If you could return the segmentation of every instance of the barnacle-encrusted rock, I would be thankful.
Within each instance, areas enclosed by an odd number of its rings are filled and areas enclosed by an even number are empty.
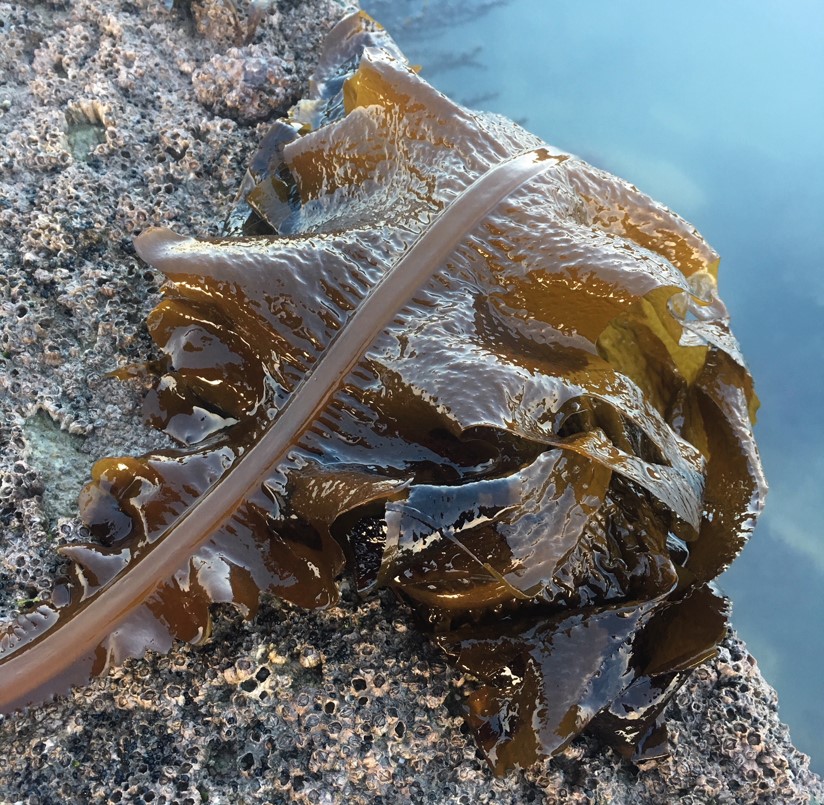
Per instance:
[[[271,118],[277,113],[284,113],[294,102],[297,85],[293,67],[282,59],[264,53],[261,47],[253,45],[242,49],[231,48],[224,54],[217,54],[206,64],[193,73],[192,80],[197,98],[205,107],[218,115],[236,120],[241,123],[252,123]]]

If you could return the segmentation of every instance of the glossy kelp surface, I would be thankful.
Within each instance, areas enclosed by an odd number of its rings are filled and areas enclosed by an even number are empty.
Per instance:
[[[145,416],[181,443],[180,450],[99,461],[81,499],[82,513],[98,543],[62,549],[73,562],[71,577],[46,604],[20,616],[0,642],[0,704],[5,712],[37,703],[146,650],[167,650],[175,639],[199,643],[210,636],[209,604],[228,601],[252,617],[264,592],[306,607],[324,607],[337,599],[336,579],[347,568],[361,592],[388,586],[410,605],[453,662],[480,682],[467,699],[468,717],[496,773],[554,754],[587,727],[636,760],[666,752],[663,707],[693,667],[712,655],[726,628],[726,602],[709,585],[746,542],[766,491],[750,425],[758,403],[716,290],[717,255],[687,223],[622,181],[552,148],[508,120],[463,109],[438,93],[412,71],[389,37],[365,15],[357,13],[333,30],[314,78],[311,96],[271,129],[250,166],[222,239],[196,240],[155,228],[137,238],[137,253],[168,277],[164,298],[147,323],[162,356]]]

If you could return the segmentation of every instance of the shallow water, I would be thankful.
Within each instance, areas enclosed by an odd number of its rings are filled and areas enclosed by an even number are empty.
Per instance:
[[[547,140],[625,178],[691,220],[722,256],[720,289],[753,374],[762,404],[756,431],[771,489],[766,511],[750,544],[720,584],[734,601],[733,620],[767,678],[779,691],[781,715],[799,748],[811,755],[813,768],[824,773],[824,676],[820,671],[824,658],[824,539],[820,516],[824,486],[824,432],[819,419],[824,393],[824,115],[824,7],[819,0],[790,0],[779,7],[736,0],[696,0],[686,5],[640,0],[564,0],[517,0],[449,28],[443,28],[443,4],[423,0],[393,3],[392,20],[367,0],[362,4],[386,23],[412,62],[422,64],[424,76],[455,99],[510,116]],[[401,23],[408,11],[425,10],[423,32]],[[444,54],[464,53],[463,66],[446,66]]]

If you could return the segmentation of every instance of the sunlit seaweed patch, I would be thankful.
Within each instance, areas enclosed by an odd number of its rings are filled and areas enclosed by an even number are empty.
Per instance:
[[[4,712],[33,705],[147,650],[164,651],[177,639],[202,643],[210,634],[210,603],[231,602],[251,618],[263,592],[312,609],[336,602],[340,573],[348,572],[363,595],[381,586],[397,592],[454,663],[476,681],[467,699],[467,717],[497,774],[559,752],[586,728],[637,761],[666,753],[663,708],[693,667],[712,656],[726,629],[726,602],[710,583],[739,553],[761,508],[766,490],[750,426],[758,403],[716,289],[717,256],[690,225],[626,183],[552,147],[502,117],[469,111],[439,94],[413,71],[388,35],[364,14],[355,14],[332,31],[312,83],[311,96],[271,128],[254,157],[222,238],[201,241],[154,228],[137,238],[137,253],[167,276],[165,296],[147,322],[161,355],[145,409],[149,421],[182,443],[179,450],[99,461],[81,499],[82,515],[99,542],[62,549],[73,562],[71,579],[46,603],[21,616],[0,641],[0,706]]]

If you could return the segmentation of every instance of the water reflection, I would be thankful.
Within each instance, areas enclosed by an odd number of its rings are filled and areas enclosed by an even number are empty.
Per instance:
[[[424,65],[424,76],[447,93],[463,101],[483,99],[482,106],[519,120],[548,141],[626,178],[691,220],[722,256],[720,289],[751,367],[762,403],[757,432],[771,489],[766,513],[750,545],[721,583],[735,602],[733,620],[770,680],[779,690],[782,714],[798,747],[812,755],[814,768],[824,772],[824,676],[819,672],[824,658],[820,627],[824,613],[824,538],[821,527],[821,498],[824,487],[824,434],[819,419],[824,390],[824,271],[822,266],[824,218],[824,97],[819,88],[824,69],[824,6],[817,0],[789,0],[781,8],[735,0],[696,0],[686,6],[642,0],[591,0],[587,3],[515,0],[437,35],[444,16],[424,0],[418,0],[428,26],[424,37],[401,25],[392,31],[411,60]],[[389,23],[400,20],[416,3],[396,3],[387,21],[385,3],[375,0],[375,13]],[[463,66],[460,59],[443,60],[450,51],[467,53]],[[441,64],[442,70],[426,71],[426,64]]]

